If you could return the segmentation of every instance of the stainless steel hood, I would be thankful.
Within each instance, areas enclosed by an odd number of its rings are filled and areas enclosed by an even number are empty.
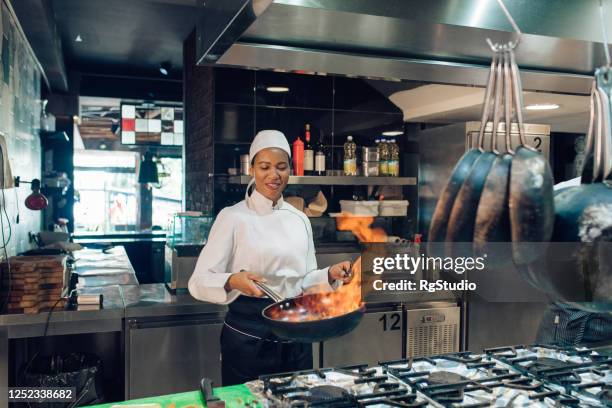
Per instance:
[[[198,28],[198,60],[200,64],[213,64],[269,69],[312,71],[372,78],[411,80],[451,84],[484,85],[491,53],[484,39],[489,38],[495,42],[507,42],[515,37],[496,0],[207,0],[202,0]],[[597,0],[506,0],[507,7],[524,34],[516,56],[522,71],[525,89],[584,94],[588,94],[592,73],[595,68],[604,64]]]

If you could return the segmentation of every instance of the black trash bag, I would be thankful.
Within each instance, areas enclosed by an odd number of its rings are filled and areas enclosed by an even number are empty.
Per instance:
[[[58,408],[96,404],[104,402],[103,383],[103,367],[101,359],[96,355],[88,353],[72,353],[60,355],[37,356],[22,368],[22,386],[29,387],[72,387],[76,388],[75,400],[69,403],[59,402],[40,403],[35,406],[43,408]]]

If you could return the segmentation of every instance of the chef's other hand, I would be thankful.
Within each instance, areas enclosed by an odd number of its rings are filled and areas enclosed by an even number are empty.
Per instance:
[[[256,297],[261,297],[265,294],[252,282],[254,281],[265,282],[265,280],[262,276],[246,271],[242,271],[237,273],[232,274],[227,281],[225,287],[226,291],[237,290],[246,295]]]
[[[353,278],[353,273],[351,270],[351,262],[346,261],[333,265],[329,267],[328,276],[330,284],[337,280],[341,280],[345,284],[350,283]]]

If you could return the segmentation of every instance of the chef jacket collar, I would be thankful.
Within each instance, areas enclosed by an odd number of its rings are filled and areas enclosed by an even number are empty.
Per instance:
[[[253,210],[259,215],[266,215],[271,214],[275,210],[281,209],[284,201],[282,195],[278,200],[276,205],[273,205],[273,201],[267,198],[259,192],[253,187],[252,193],[248,196],[248,188],[247,193],[246,202],[248,207]]]

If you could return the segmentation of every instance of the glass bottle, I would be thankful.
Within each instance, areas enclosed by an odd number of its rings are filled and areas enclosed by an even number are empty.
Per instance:
[[[347,140],[344,145],[344,158],[343,163],[344,175],[349,176],[355,176],[357,173],[357,164],[356,153],[357,147],[354,141],[352,136],[347,136]]]
[[[306,123],[305,128],[305,135],[304,158],[304,175],[314,175],[314,148],[311,142],[311,138],[310,125]]]
[[[389,146],[389,152],[388,171],[389,175],[395,177],[399,176],[399,159],[400,161],[399,147],[397,144],[395,139],[391,139]]]
[[[379,176],[387,176],[388,174],[389,147],[387,142],[384,138],[380,140],[379,149]]]

